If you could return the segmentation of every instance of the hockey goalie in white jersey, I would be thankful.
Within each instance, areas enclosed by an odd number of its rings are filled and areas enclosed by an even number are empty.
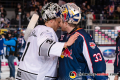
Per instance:
[[[25,47],[24,53],[20,61],[20,65],[19,65],[17,73],[16,80],[54,80],[57,75],[57,62],[58,58],[61,54],[62,53],[62,49],[68,46],[71,46],[74,42],[77,39],[78,35],[77,33],[70,38],[67,42],[63,43],[58,42],[58,40],[57,36],[55,32],[59,26],[60,21],[62,21],[57,17],[61,14],[59,12],[60,6],[55,3],[47,3],[42,9],[42,18],[44,19],[45,23],[45,25],[39,25],[34,28],[29,36],[27,40],[26,49]]]

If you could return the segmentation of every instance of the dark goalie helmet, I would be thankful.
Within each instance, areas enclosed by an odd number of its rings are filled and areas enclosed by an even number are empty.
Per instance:
[[[47,21],[51,19],[56,19],[54,18],[60,17],[60,7],[57,3],[53,3],[52,2],[45,4],[43,7],[41,12],[42,18],[44,21]]]

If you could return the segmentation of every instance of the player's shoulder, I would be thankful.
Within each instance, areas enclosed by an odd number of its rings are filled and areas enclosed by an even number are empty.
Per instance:
[[[76,32],[78,32],[79,33],[81,37],[85,37],[87,34],[85,30],[81,28],[79,28],[79,30],[78,28]]]
[[[37,33],[38,36],[40,34],[42,36],[44,34],[52,35],[55,34],[54,30],[50,27],[48,27],[44,25],[39,25],[35,27],[33,31]]]
[[[45,32],[48,33],[54,32],[55,31],[51,28],[44,25],[39,25],[35,27],[34,30],[35,31],[39,33]]]
[[[80,29],[76,31],[80,34],[80,39],[82,36],[83,40],[86,39],[91,39],[93,38],[89,35],[91,34],[88,34],[84,29]]]
[[[81,28],[82,29],[78,29],[77,31],[81,36],[86,37],[90,35],[85,31],[85,30]]]
[[[41,30],[46,29],[46,26],[44,25],[38,25],[33,29],[39,30],[43,29]]]

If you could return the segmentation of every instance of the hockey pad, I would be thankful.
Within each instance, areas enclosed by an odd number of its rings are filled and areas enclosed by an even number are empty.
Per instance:
[[[56,42],[51,39],[47,39],[40,45],[39,50],[39,56],[44,56],[48,57],[49,56],[50,57],[49,53],[51,48]]]
[[[35,14],[34,13],[29,23],[25,32],[24,38],[26,42],[31,32],[34,28],[39,18],[39,15]]]

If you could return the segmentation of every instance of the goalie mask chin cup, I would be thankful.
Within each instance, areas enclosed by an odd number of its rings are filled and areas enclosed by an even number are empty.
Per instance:
[[[61,6],[61,17],[64,22],[66,21],[66,22],[74,24],[78,24],[80,22],[81,16],[81,10],[80,9],[76,4],[72,3],[68,3],[66,4]]]
[[[60,17],[61,11],[60,13],[60,8],[61,8],[57,3],[53,3],[52,2],[45,4],[42,9],[41,14],[44,21],[51,20],[49,19],[54,19],[58,17]]]

